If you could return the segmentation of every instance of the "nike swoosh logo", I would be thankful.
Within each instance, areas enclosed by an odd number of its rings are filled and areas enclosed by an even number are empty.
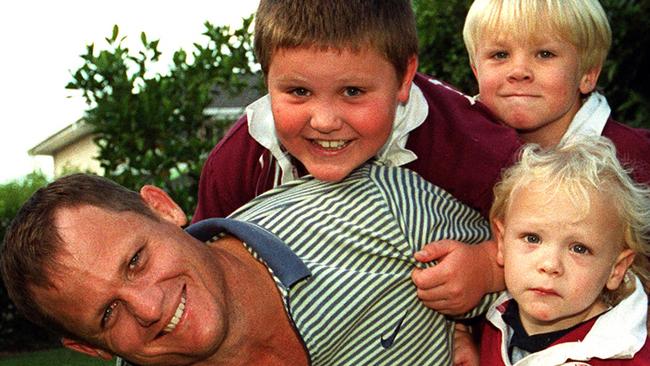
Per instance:
[[[386,349],[390,348],[393,345],[397,335],[408,313],[409,312],[405,313],[403,317],[399,320],[391,334],[386,338],[385,339],[383,335],[380,337],[380,342],[383,348]]]

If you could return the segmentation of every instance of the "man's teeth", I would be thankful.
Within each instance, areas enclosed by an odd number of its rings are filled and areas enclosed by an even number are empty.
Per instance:
[[[324,148],[329,149],[339,149],[345,146],[347,142],[346,140],[314,140],[315,143]]]
[[[164,332],[168,333],[172,331],[177,325],[184,312],[186,299],[184,293],[178,306],[176,310],[174,315],[168,325],[164,328]]]

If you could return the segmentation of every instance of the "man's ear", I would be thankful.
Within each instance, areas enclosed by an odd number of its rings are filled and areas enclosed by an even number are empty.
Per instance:
[[[150,185],[144,185],[140,191],[140,195],[147,205],[160,217],[179,226],[183,226],[187,224],[187,218],[183,211],[163,189]]]
[[[496,260],[498,265],[503,266],[504,264],[503,248],[504,244],[503,242],[504,230],[504,226],[502,220],[497,218],[493,218],[491,223],[494,239],[497,243],[497,253]]]
[[[602,69],[602,65],[598,65],[585,72],[580,81],[579,89],[581,94],[588,94],[592,92],[596,87],[599,76]]]
[[[611,291],[616,290],[624,279],[627,270],[634,261],[635,253],[632,249],[624,249],[618,256],[615,262],[610,275],[606,283],[607,289]]]
[[[100,358],[106,360],[111,360],[113,357],[113,355],[107,351],[94,346],[67,338],[62,338],[61,341],[64,347],[68,348],[74,351],[88,355],[92,357]]]
[[[406,66],[404,75],[400,83],[400,87],[398,91],[398,102],[404,104],[408,101],[410,94],[411,85],[417,71],[418,63],[418,59],[417,55],[412,55],[409,59]]]

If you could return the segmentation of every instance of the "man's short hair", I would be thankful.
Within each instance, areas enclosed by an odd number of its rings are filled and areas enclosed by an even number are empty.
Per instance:
[[[97,176],[85,174],[73,174],[59,179],[36,191],[21,208],[5,234],[4,241],[0,254],[0,269],[9,296],[21,313],[32,322],[67,337],[76,338],[66,327],[41,308],[35,300],[33,290],[37,288],[50,288],[54,286],[50,276],[57,267],[57,256],[63,243],[56,226],[55,218],[58,211],[65,208],[72,208],[88,205],[116,212],[132,211],[156,220],[159,220],[137,193],[127,189],[107,179]]]
[[[418,53],[418,42],[414,15],[411,0],[261,0],[255,16],[254,37],[255,54],[266,76],[274,53],[280,49],[308,48],[358,51],[365,48],[376,50],[394,66],[399,80],[404,76],[409,59]]]

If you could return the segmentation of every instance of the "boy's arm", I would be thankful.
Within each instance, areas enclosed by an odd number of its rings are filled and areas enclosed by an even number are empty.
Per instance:
[[[454,240],[442,240],[425,245],[420,251],[415,253],[415,259],[421,262],[437,261],[437,265],[422,269],[418,268],[412,272],[412,279],[417,288],[417,295],[425,305],[443,314],[455,316],[464,314],[478,305],[485,294],[505,290],[502,267],[498,265],[496,259],[497,247],[495,241],[488,240],[476,245],[468,245]]]

